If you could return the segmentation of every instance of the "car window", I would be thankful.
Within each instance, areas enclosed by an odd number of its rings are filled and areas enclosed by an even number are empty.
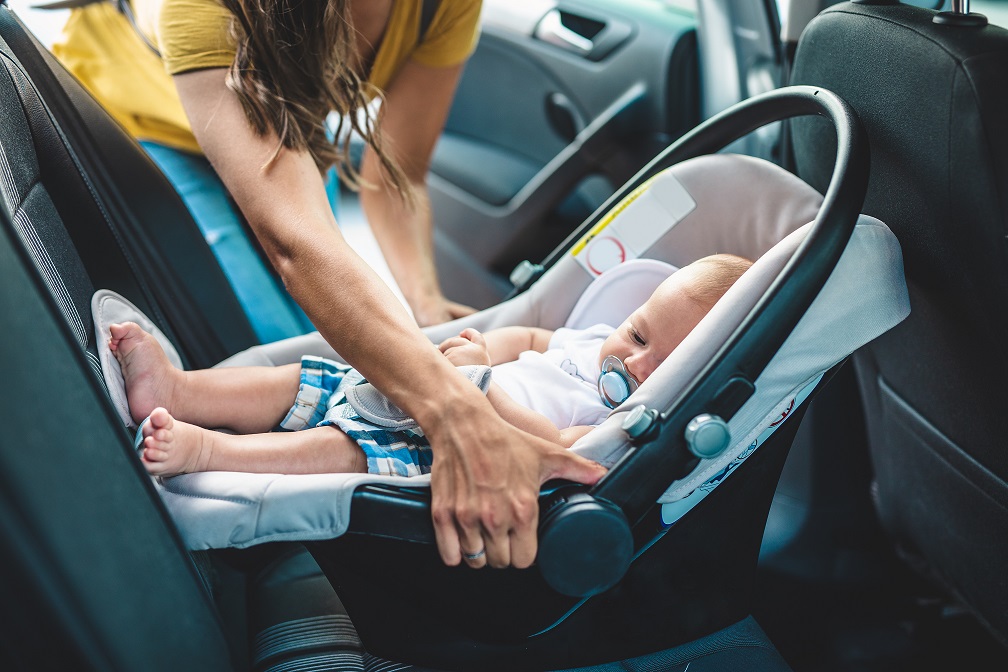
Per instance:
[[[70,10],[66,9],[54,10],[45,10],[34,8],[37,0],[8,0],[8,5],[35,35],[43,45],[50,47],[58,38],[67,19]]]
[[[661,0],[662,4],[677,9],[696,14],[697,4],[696,0]]]
[[[974,0],[970,5],[971,12],[976,12],[986,16],[990,24],[1008,28],[1008,0]]]

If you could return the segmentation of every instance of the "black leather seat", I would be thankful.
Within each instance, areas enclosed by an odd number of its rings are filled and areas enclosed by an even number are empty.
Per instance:
[[[0,638],[0,667],[7,669],[248,669],[257,656],[252,643],[265,634],[285,661],[352,649],[356,636],[344,636],[349,623],[328,583],[274,570],[289,549],[274,548],[267,558],[244,559],[240,570],[216,554],[186,552],[159,498],[129,447],[129,440],[110,408],[98,361],[89,301],[96,288],[114,289],[142,309],[175,344],[187,367],[208,366],[256,342],[252,329],[198,229],[172,187],[144,153],[30,35],[4,4],[0,9],[0,261],[5,336],[0,347],[4,380],[0,393],[4,431],[0,454],[7,496],[0,505],[6,536],[2,551],[2,622],[9,628]],[[45,388],[58,389],[59,400],[49,400]],[[321,612],[327,616],[323,625],[309,621]],[[66,595],[54,596],[50,587],[59,585]]]
[[[900,5],[843,3],[826,10],[808,26],[798,45],[792,83],[824,86],[853,105],[868,131],[872,155],[870,182],[863,212],[886,221],[901,241],[912,308],[910,318],[854,355],[865,413],[876,484],[876,505],[882,521],[901,548],[968,606],[1004,642],[1008,642],[1008,449],[1008,415],[1004,387],[1008,372],[1008,136],[1008,31],[996,27],[933,22],[935,11]],[[797,172],[819,189],[829,178],[832,137],[825,124],[803,119],[793,122]]]

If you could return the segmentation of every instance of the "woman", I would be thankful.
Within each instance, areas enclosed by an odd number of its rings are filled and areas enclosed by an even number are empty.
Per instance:
[[[183,0],[136,0],[136,23],[158,53],[126,35],[133,29],[106,2],[74,11],[58,54],[138,138],[161,132],[162,142],[182,146],[191,128],[193,150],[201,150],[241,210],[287,290],[325,339],[392,401],[417,420],[430,441],[433,453],[432,510],[440,554],[447,564],[527,567],[535,558],[538,487],[546,480],[559,477],[593,484],[604,472],[598,465],[507,425],[478,391],[426,339],[385,284],[341,238],[321,173],[333,161],[351,183],[360,178],[364,205],[415,312],[430,310],[442,319],[464,309],[445,302],[437,288],[430,253],[429,212],[421,184],[434,143],[443,126],[464,59],[473,47],[480,0],[442,0],[424,41],[445,50],[406,49],[393,60],[385,50],[415,38],[421,3],[416,0]],[[366,139],[368,150],[358,177],[344,152],[328,142],[324,118],[329,109],[346,112],[362,109],[373,89],[365,78],[389,77],[378,125],[348,114],[349,124]],[[157,103],[143,102],[123,87],[142,72],[155,80],[159,68],[169,73],[165,81],[147,88],[159,96]],[[132,44],[129,51],[114,49],[115,44]],[[145,114],[125,112],[143,104]]]
[[[166,0],[135,0],[124,17],[112,3],[100,2],[74,12],[53,51],[143,146],[172,181],[197,220],[263,343],[312,330],[312,326],[261,260],[225,187],[205,159],[171,81],[171,75],[199,68],[235,65],[230,15],[240,16],[237,27],[248,35],[246,62],[270,58],[269,74],[264,78],[236,69],[231,83],[240,96],[262,97],[259,119],[278,125],[281,98],[288,101],[294,135],[309,148],[322,171],[335,163],[327,188],[334,211],[338,193],[336,173],[342,174],[348,187],[356,189],[361,180],[372,187],[361,190],[361,203],[394,277],[421,327],[468,314],[472,309],[449,301],[441,294],[433,259],[432,224],[425,179],[431,153],[443,126],[463,64],[476,43],[480,2],[443,0],[419,38],[422,2],[371,2],[354,22],[331,22],[328,30],[303,31],[303,25],[322,20],[316,3],[217,2]],[[358,177],[345,151],[333,147],[323,123],[328,112],[350,116],[348,125],[370,142]],[[381,95],[386,92],[380,129],[403,172],[390,171],[391,154],[377,149],[378,136],[353,114]],[[432,89],[410,86],[414,64],[439,70]],[[333,17],[341,16],[340,2],[331,9]],[[341,81],[341,71],[354,77]]]

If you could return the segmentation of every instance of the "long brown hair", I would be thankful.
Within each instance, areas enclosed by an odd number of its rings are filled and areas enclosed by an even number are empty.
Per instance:
[[[380,97],[381,92],[360,77],[353,66],[356,58],[356,33],[350,15],[349,0],[219,0],[232,15],[231,36],[236,45],[236,55],[227,78],[227,86],[236,93],[253,128],[261,135],[272,129],[280,139],[269,166],[283,148],[308,151],[322,173],[334,164],[342,181],[355,190],[364,184],[359,173],[352,164],[347,136],[356,132],[376,154],[388,180],[404,200],[410,201],[410,194],[404,174],[384,146],[378,121],[366,112],[370,95]],[[326,116],[334,110],[340,119],[335,134],[337,142],[331,141],[326,131]]]

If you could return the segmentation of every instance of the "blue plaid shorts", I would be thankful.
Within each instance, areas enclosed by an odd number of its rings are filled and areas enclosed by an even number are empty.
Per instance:
[[[394,430],[376,425],[363,419],[346,400],[345,390],[367,381],[354,369],[346,365],[319,357],[305,356],[302,360],[299,392],[294,404],[280,425],[284,429],[295,431],[329,425],[337,427],[353,439],[362,449],[367,457],[368,473],[383,475],[414,476],[429,473],[433,460],[429,442],[419,429]]]

